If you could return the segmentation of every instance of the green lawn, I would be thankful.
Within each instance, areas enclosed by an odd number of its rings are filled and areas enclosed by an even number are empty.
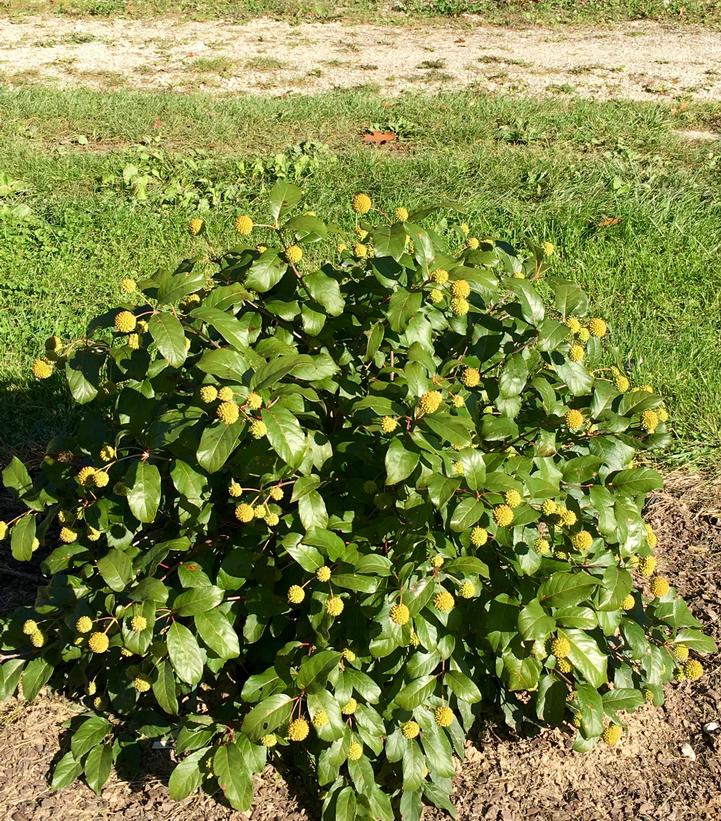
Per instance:
[[[186,231],[187,219],[203,207],[213,241],[219,247],[232,239],[232,217],[241,210],[262,217],[265,194],[276,175],[287,172],[303,182],[308,208],[350,226],[349,198],[357,189],[367,190],[382,209],[449,199],[467,204],[466,219],[474,233],[518,241],[526,235],[556,243],[555,272],[587,285],[595,301],[594,310],[612,321],[614,342],[627,358],[636,382],[653,384],[667,397],[677,439],[671,459],[679,463],[712,460],[721,446],[721,265],[720,145],[685,141],[675,129],[719,126],[721,107],[693,107],[680,114],[663,105],[563,100],[529,101],[481,96],[470,91],[433,97],[409,96],[390,102],[364,91],[282,99],[234,98],[128,93],[60,92],[36,88],[0,92],[0,404],[0,451],[31,449],[68,421],[66,398],[54,381],[37,384],[28,379],[29,366],[47,334],[76,335],[92,315],[116,298],[119,279],[173,266],[178,259],[204,250]],[[398,127],[408,138],[396,150],[364,147],[359,134],[370,124]],[[304,140],[324,142],[327,149],[287,150]]]
[[[17,16],[40,12],[107,17],[127,16],[136,17],[170,14],[197,19],[227,18],[233,20],[245,20],[262,14],[296,21],[341,19],[388,23],[402,23],[414,18],[451,17],[469,13],[480,15],[486,23],[563,22],[597,22],[640,19],[651,19],[676,23],[719,25],[721,21],[721,8],[717,0],[133,0],[0,0],[0,10]]]

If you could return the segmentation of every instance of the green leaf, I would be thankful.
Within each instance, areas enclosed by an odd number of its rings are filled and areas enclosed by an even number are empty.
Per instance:
[[[167,646],[169,655],[173,668],[181,680],[191,685],[198,684],[202,678],[204,663],[204,655],[201,650],[194,635],[188,628],[176,621],[170,627],[167,634]]]
[[[583,631],[575,629],[568,629],[563,632],[572,646],[567,657],[571,663],[593,687],[598,688],[607,682],[607,656],[599,647],[596,640]]]
[[[434,474],[428,483],[428,494],[431,501],[436,508],[442,510],[453,497],[461,482],[461,479],[450,478],[446,477],[441,474]]]
[[[2,472],[3,482],[4,486],[8,489],[15,490],[18,496],[22,499],[32,489],[33,485],[29,474],[24,464],[17,456],[14,456]]]
[[[502,397],[507,398],[518,396],[522,393],[528,378],[528,367],[526,362],[520,352],[511,356],[501,370],[499,380],[499,392]]]
[[[201,437],[196,456],[201,467],[211,474],[216,472],[222,468],[237,446],[245,424],[242,420],[230,425],[219,424],[205,428]]]
[[[161,354],[169,363],[173,367],[178,368],[182,366],[185,361],[187,353],[186,340],[182,323],[171,313],[157,313],[152,316],[149,322],[148,328]]]
[[[290,696],[284,693],[277,693],[266,698],[250,710],[243,720],[241,730],[252,740],[258,740],[264,735],[272,732],[277,728],[289,721],[294,703]]]
[[[269,248],[259,256],[252,264],[245,281],[245,285],[248,289],[261,293],[267,292],[280,282],[288,268],[287,263],[279,257],[278,252]]]
[[[302,524],[307,531],[316,528],[324,529],[328,522],[328,514],[323,499],[317,491],[313,491],[300,499],[298,505],[298,511]]]
[[[312,298],[317,302],[322,305],[330,316],[339,316],[343,313],[345,306],[345,301],[342,296],[339,284],[336,280],[320,272],[317,272],[303,277],[302,283],[308,290]]]
[[[623,469],[613,475],[611,484],[614,489],[621,493],[633,496],[641,495],[660,488],[663,486],[663,480],[660,475],[654,470],[650,468]]]
[[[394,700],[402,709],[411,710],[419,706],[431,696],[435,688],[436,682],[436,677],[432,675],[425,675],[409,683],[400,690],[395,697]]]
[[[543,303],[537,292],[532,284],[526,280],[514,279],[506,282],[506,287],[517,295],[521,309],[521,313],[526,322],[532,325],[540,325],[544,318],[545,314]]]
[[[71,751],[75,758],[79,760],[95,746],[101,743],[111,730],[111,725],[109,721],[99,716],[91,716],[83,721],[79,727],[73,734],[71,740]]]
[[[85,775],[88,786],[99,796],[103,786],[107,781],[111,771],[113,762],[113,756],[112,745],[108,743],[104,743],[92,748],[85,759],[84,770]]]
[[[555,628],[555,619],[546,613],[538,599],[533,599],[520,611],[518,619],[518,627],[520,635],[526,640],[544,640]]]
[[[475,497],[467,496],[455,507],[451,519],[450,526],[453,531],[460,532],[466,530],[477,522],[485,512],[485,508],[483,503],[479,502]]]
[[[200,768],[200,764],[207,752],[207,747],[192,753],[180,762],[171,773],[168,783],[168,791],[171,798],[176,801],[181,801],[198,790],[202,782],[202,774]]]
[[[481,695],[480,691],[474,682],[467,676],[459,671],[452,670],[445,673],[444,678],[444,682],[459,700],[472,704],[481,701]]]
[[[604,712],[612,719],[617,720],[619,711],[631,712],[639,708],[645,701],[644,696],[640,691],[632,688],[617,688],[603,694],[602,698]]]
[[[49,680],[55,668],[43,658],[35,658],[26,665],[22,673],[21,682],[23,696],[28,701],[32,701]]]
[[[410,292],[402,288],[398,288],[390,298],[388,309],[386,313],[391,329],[397,333],[402,333],[405,329],[408,323],[417,313],[420,309],[422,304],[422,293],[418,291],[414,292]]]
[[[305,435],[296,417],[287,409],[278,406],[262,410],[262,418],[267,428],[267,437],[272,448],[285,463],[294,469],[300,466],[304,458],[307,444]]]
[[[82,763],[77,760],[72,752],[68,752],[60,758],[54,768],[51,783],[51,790],[57,791],[65,788],[74,782],[83,770]]]
[[[260,366],[255,372],[251,381],[251,386],[254,390],[259,391],[270,387],[276,384],[280,381],[298,365],[302,360],[301,356],[297,354],[289,354],[274,358]]]
[[[233,809],[245,812],[249,810],[252,804],[253,795],[251,774],[247,767],[246,760],[236,742],[219,746],[213,758],[213,771],[226,798]]]
[[[208,585],[204,585],[186,591],[178,595],[174,600],[172,604],[172,610],[180,617],[195,616],[212,610],[222,602],[225,596],[225,590],[219,587]]]
[[[176,691],[176,683],[174,671],[170,661],[166,660],[162,660],[158,662],[156,679],[152,686],[153,692],[160,707],[167,713],[173,715],[178,715],[178,703]]]
[[[403,777],[403,789],[408,792],[418,790],[423,783],[426,764],[423,752],[419,744],[414,740],[410,740],[405,748],[402,761]]]
[[[299,202],[302,196],[302,190],[296,186],[283,179],[276,181],[269,194],[270,205],[271,214],[276,221],[285,213]]]
[[[712,638],[706,635],[700,630],[684,628],[678,630],[674,639],[674,643],[679,644],[683,644],[696,652],[706,654],[711,654],[716,652],[716,644]]]
[[[317,679],[321,679],[323,684],[325,684],[328,674],[337,667],[341,657],[341,653],[331,650],[322,650],[304,659],[301,663],[299,671],[296,679],[296,685],[302,690],[307,690]]]
[[[150,523],[154,521],[159,507],[161,495],[161,482],[160,473],[157,466],[149,462],[140,459],[132,461],[129,469],[126,475],[125,482],[128,488],[126,496],[131,512],[141,523]]]
[[[555,725],[562,723],[566,710],[567,687],[565,683],[557,679],[552,675],[545,675],[540,680],[536,702],[536,712],[538,719]]]
[[[355,821],[356,817],[356,813],[357,801],[355,793],[351,787],[345,787],[340,792],[337,798],[334,817],[335,821]]]
[[[79,404],[87,404],[97,397],[100,380],[100,372],[105,359],[104,355],[96,354],[86,350],[80,350],[71,358],[66,361],[65,371],[69,389],[75,401]]]
[[[415,469],[419,462],[420,454],[416,451],[407,450],[403,445],[400,439],[396,438],[391,441],[385,456],[386,480],[385,485],[394,485],[408,478]]]
[[[118,592],[123,591],[133,577],[133,567],[130,557],[123,550],[111,549],[106,555],[97,561],[97,567],[100,574],[106,583],[113,591]]]
[[[29,561],[32,557],[36,533],[36,521],[34,515],[28,514],[17,521],[13,527],[11,533],[11,551],[13,558],[17,561]]]
[[[560,607],[575,605],[589,598],[600,581],[584,572],[565,573],[557,572],[548,577],[540,586],[538,592],[538,598],[545,606]]]

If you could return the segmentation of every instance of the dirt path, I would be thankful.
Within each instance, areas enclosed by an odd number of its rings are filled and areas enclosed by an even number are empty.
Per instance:
[[[596,98],[721,100],[721,34],[694,28],[670,29],[646,22],[609,27],[511,30],[479,25],[470,18],[458,22],[402,28],[315,22],[296,26],[263,18],[240,26],[217,22],[181,24],[172,20],[75,20],[59,17],[36,17],[14,22],[0,18],[0,82],[49,82],[66,87],[121,87],[282,95],[293,92],[305,93],[370,85],[389,95],[408,90],[437,90],[472,86],[483,92],[506,91],[535,94],[575,94]]]

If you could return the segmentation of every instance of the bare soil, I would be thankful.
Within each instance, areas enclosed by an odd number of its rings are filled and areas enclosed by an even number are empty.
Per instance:
[[[396,27],[346,24],[340,22],[291,24],[262,18],[243,24],[170,20],[78,20],[47,16],[14,21],[0,18],[0,80],[9,83],[51,83],[62,87],[121,88],[281,95],[368,86],[390,95],[412,90],[439,91],[471,86],[483,92],[509,92],[538,95],[575,95],[596,98],[720,100],[721,96],[721,36],[715,31],[691,27],[669,28],[645,21],[612,26],[510,29],[480,25],[477,18]]]
[[[569,737],[559,730],[547,731],[534,738],[521,738],[503,727],[487,725],[467,751],[467,757],[457,776],[455,800],[460,821],[526,821],[531,818],[540,821],[684,821],[692,819],[715,821],[721,816],[721,733],[712,722],[721,723],[721,659],[715,657],[706,661],[707,674],[699,683],[668,686],[664,708],[647,707],[628,718],[623,742],[614,750],[602,745],[586,755],[572,753]],[[121,818],[131,821],[295,821],[319,818],[319,806],[307,777],[295,771],[282,772],[270,767],[256,781],[256,801],[251,814],[236,813],[207,796],[193,796],[179,805],[169,799],[165,784],[172,765],[169,751],[149,750],[143,777],[131,783],[113,776],[100,797],[80,782],[60,794],[51,793],[46,781],[49,765],[67,749],[63,724],[77,708],[57,694],[46,693],[31,704],[13,700],[0,707],[0,803],[4,821],[99,821]],[[651,500],[648,516],[660,538],[658,553],[661,571],[673,581],[707,631],[721,641],[721,479],[711,483],[696,475],[678,474],[669,477],[666,489]],[[16,576],[0,602],[3,610],[31,596],[32,581]],[[428,821],[441,821],[443,814],[429,809]]]

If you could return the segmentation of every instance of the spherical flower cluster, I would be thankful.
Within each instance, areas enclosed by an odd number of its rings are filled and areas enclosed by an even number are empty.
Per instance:
[[[465,298],[469,296],[471,291],[470,286],[468,282],[464,280],[455,280],[451,285],[451,291],[454,297]]]
[[[253,230],[254,224],[252,219],[246,215],[239,215],[235,221],[235,228],[238,233],[243,236],[249,236]]]
[[[388,434],[394,432],[398,426],[398,422],[395,418],[387,416],[383,416],[380,423],[380,428],[383,433]]]
[[[581,328],[578,333],[578,337],[581,342],[586,343],[590,338],[591,334],[588,328]]]
[[[567,638],[560,636],[552,641],[551,646],[551,653],[558,659],[563,659],[567,657],[571,649],[571,645]]]
[[[407,221],[409,217],[409,211],[404,207],[397,207],[394,212],[394,216],[398,221],[403,222]]]
[[[271,527],[277,526],[280,520],[278,515],[273,512],[269,512],[265,515],[264,519],[267,525]]]
[[[360,243],[356,243],[353,247],[353,252],[354,256],[360,259],[366,258],[368,254],[368,248],[366,244]]]
[[[103,470],[94,472],[92,479],[94,485],[98,488],[103,488],[107,486],[109,482],[109,477],[107,472]]]
[[[588,329],[591,335],[595,337],[602,337],[606,335],[608,329],[607,324],[602,318],[591,318],[588,323]]]
[[[195,218],[189,219],[188,226],[188,230],[191,236],[198,236],[203,229],[204,225],[204,221],[200,218]]]
[[[126,342],[128,346],[131,350],[139,350],[141,345],[141,336],[136,333],[132,333],[127,336]]]
[[[347,661],[353,663],[356,659],[356,653],[349,648],[345,648],[341,654],[343,658]]]
[[[445,561],[444,555],[437,554],[430,558],[430,563],[432,567],[436,569],[440,569],[443,565]]]
[[[410,618],[410,612],[408,608],[405,604],[400,603],[392,606],[389,611],[389,618],[393,623],[401,626],[407,624]]]
[[[137,323],[135,315],[129,311],[125,310],[121,310],[114,318],[114,326],[116,330],[121,333],[130,333],[135,330]]]
[[[36,621],[32,619],[28,619],[23,623],[22,630],[24,634],[29,636],[38,631],[39,627]]]
[[[238,421],[239,415],[239,408],[234,402],[224,401],[217,407],[216,414],[221,423],[225,425],[231,425]]]
[[[570,673],[572,669],[572,665],[564,658],[557,658],[556,669],[560,672],[566,674]]]
[[[134,279],[129,277],[124,277],[126,278],[121,279],[120,286],[121,291],[128,294],[135,292],[136,288],[136,283]]]
[[[579,319],[575,317],[569,317],[565,323],[573,335],[577,335],[580,331],[582,327],[582,325]]]
[[[312,719],[312,724],[316,729],[320,729],[328,724],[329,720],[326,711],[322,709],[316,712]]]
[[[67,544],[74,543],[77,539],[78,535],[77,532],[66,526],[65,526],[60,529],[59,535],[60,541]]]
[[[683,671],[687,679],[693,681],[700,679],[704,673],[703,665],[696,659],[691,659],[683,666]]]
[[[430,280],[440,285],[444,284],[448,281],[449,275],[448,271],[444,269],[437,269],[430,274]]]
[[[341,710],[342,714],[347,716],[352,715],[356,712],[358,704],[356,698],[350,698],[347,703],[343,706]]]
[[[262,399],[260,395],[254,392],[249,393],[247,398],[246,403],[249,409],[254,411],[260,409],[262,405]]]
[[[458,588],[458,593],[461,598],[468,599],[475,597],[476,591],[475,587],[472,582],[465,580],[460,585]]]
[[[661,407],[656,411],[659,422],[664,423],[668,421],[669,415],[667,410],[665,407]]]
[[[324,565],[316,569],[316,579],[321,582],[328,582],[331,577],[331,570],[328,566]]]
[[[33,647],[37,648],[41,648],[45,643],[45,637],[43,633],[38,629],[30,635],[30,641]]]
[[[648,546],[653,550],[657,545],[657,537],[653,529],[650,524],[646,523],[645,522],[646,539]]]
[[[686,662],[689,657],[689,649],[687,645],[681,644],[675,644],[672,649],[672,654],[674,658],[677,662]]]
[[[602,734],[603,741],[610,746],[616,745],[620,739],[623,731],[621,726],[616,724],[612,724],[605,728]]]
[[[550,548],[550,544],[547,539],[540,537],[534,541],[534,548],[536,552],[542,556],[550,555],[551,550]]]
[[[653,410],[647,409],[642,412],[640,423],[643,430],[649,434],[653,434],[657,428],[659,423],[659,419],[657,413]]]
[[[289,589],[287,594],[287,598],[290,604],[301,604],[305,597],[305,592],[301,586],[297,585],[292,585]]]
[[[278,501],[282,500],[284,496],[284,490],[279,486],[274,486],[270,491],[270,495],[273,500]]]
[[[582,412],[576,409],[571,409],[566,412],[564,419],[567,427],[573,431],[577,430],[583,427],[584,419]]]
[[[549,241],[543,241],[542,246],[544,256],[548,257],[552,256],[555,250],[554,244]]]
[[[261,745],[267,748],[271,748],[276,746],[277,742],[277,738],[275,734],[271,733],[262,736],[260,740]]]
[[[416,738],[420,733],[420,727],[416,721],[410,720],[401,725],[401,730],[402,734],[405,738],[410,740]]]
[[[297,264],[301,260],[303,256],[303,252],[301,247],[294,243],[285,250],[285,257],[288,262],[292,264]]]
[[[558,506],[556,502],[551,499],[546,499],[543,503],[541,508],[542,512],[545,516],[550,516],[556,514],[558,510]]]
[[[461,297],[454,297],[451,301],[450,305],[452,313],[457,316],[464,316],[468,313],[470,305],[466,299]]]
[[[99,654],[105,653],[109,647],[109,641],[108,637],[105,633],[95,632],[90,635],[88,642],[90,650],[94,653]]]
[[[446,613],[450,612],[455,607],[455,600],[451,593],[444,589],[442,589],[434,595],[433,600],[434,607],[441,612]]]
[[[250,523],[254,518],[254,510],[252,506],[246,503],[242,503],[235,507],[235,516],[241,523]]]
[[[347,757],[349,761],[358,761],[363,755],[363,747],[360,743],[356,741],[352,741],[349,747]]]
[[[493,517],[494,521],[498,526],[503,527],[509,526],[514,521],[514,514],[512,508],[506,504],[496,506],[493,510]]]
[[[352,207],[354,212],[358,214],[363,215],[367,213],[371,210],[372,204],[371,198],[365,193],[356,193],[352,199]]]
[[[593,543],[593,536],[588,531],[582,530],[572,535],[571,540],[573,547],[580,552],[585,552],[589,550]]]
[[[86,485],[95,472],[95,468],[90,466],[86,466],[81,468],[76,477],[77,482],[82,485]]]
[[[467,247],[471,250],[477,250],[480,245],[478,238],[474,237],[469,237],[467,241]]]
[[[570,527],[576,524],[577,518],[576,514],[564,507],[559,506],[557,512],[559,518],[561,523],[567,527]]]
[[[641,557],[638,566],[639,570],[643,576],[648,577],[652,576],[657,566],[657,559],[652,555]]]
[[[581,345],[575,344],[570,346],[569,353],[569,358],[571,362],[578,363],[582,362],[585,356],[585,350]]]
[[[630,387],[630,381],[623,373],[617,372],[614,376],[614,383],[616,388],[620,393],[624,393],[628,391]]]
[[[470,540],[473,545],[477,547],[480,547],[486,544],[488,540],[488,531],[478,525],[471,530]]]
[[[466,367],[461,378],[462,383],[469,388],[475,388],[480,382],[480,373],[477,368],[470,367]]]
[[[211,385],[206,385],[200,388],[199,394],[201,401],[206,404],[212,403],[216,400],[218,396],[218,392],[215,386]]]
[[[294,742],[299,742],[305,740],[309,734],[309,726],[307,721],[302,718],[291,721],[288,727],[288,739]]]
[[[328,615],[334,618],[340,615],[344,609],[344,601],[338,596],[330,596],[325,603],[325,610]]]
[[[443,299],[443,294],[441,290],[435,288],[430,291],[429,296],[431,302],[435,305],[439,304]]]
[[[670,586],[668,580],[660,576],[656,576],[651,581],[650,586],[650,590],[653,596],[657,598],[661,598],[669,592]]]
[[[149,691],[151,687],[151,681],[147,678],[141,675],[137,675],[133,680],[133,686],[135,690],[139,693],[144,693]]]
[[[217,396],[221,402],[232,402],[234,399],[234,393],[233,389],[229,386],[224,386],[219,389]]]
[[[252,437],[258,439],[263,438],[267,433],[267,429],[266,425],[263,421],[259,420],[254,420],[251,424],[249,429]]]
[[[452,711],[448,706],[444,705],[436,708],[434,712],[434,718],[438,726],[443,727],[449,727],[453,722],[454,717]]]
[[[75,628],[78,633],[83,634],[89,633],[92,629],[93,625],[92,619],[87,616],[82,616],[77,619],[75,624]]]
[[[111,461],[115,458],[116,454],[115,448],[112,445],[106,444],[101,447],[99,454],[102,462],[107,462]]]
[[[430,391],[425,393],[420,397],[419,404],[420,408],[423,413],[431,414],[437,411],[441,404],[442,397],[439,391]]]
[[[512,509],[514,509],[521,505],[522,501],[522,496],[517,490],[513,489],[509,489],[505,494],[504,498],[507,505]]]
[[[147,625],[147,620],[144,616],[140,615],[136,615],[131,618],[130,626],[132,631],[136,632],[140,632],[146,629]]]
[[[87,527],[86,537],[89,541],[94,542],[98,541],[102,535],[100,531],[92,527]]]
[[[31,370],[36,379],[48,379],[53,373],[54,367],[51,363],[44,359],[38,359],[34,360]]]
[[[623,600],[621,606],[624,611],[629,611],[633,609],[635,605],[635,599],[632,594],[628,594]]]
[[[236,498],[242,496],[242,486],[238,482],[233,479],[230,480],[228,487],[228,492],[230,497]]]

